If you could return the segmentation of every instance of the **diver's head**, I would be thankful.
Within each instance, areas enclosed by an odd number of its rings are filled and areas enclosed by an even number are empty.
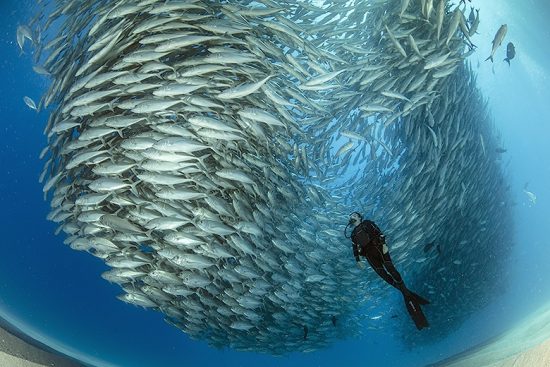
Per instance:
[[[362,221],[363,219],[361,214],[357,212],[350,213],[348,225],[358,226]]]

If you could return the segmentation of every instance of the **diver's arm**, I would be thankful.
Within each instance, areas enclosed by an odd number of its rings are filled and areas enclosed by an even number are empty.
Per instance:
[[[354,242],[352,241],[352,243],[353,253],[356,260],[358,263],[360,260],[359,256],[359,252],[358,245]]]
[[[387,254],[389,251],[385,241],[385,236],[379,228],[374,222],[370,222],[377,233],[375,234],[377,235],[379,240],[382,245],[382,248],[383,254]]]
[[[375,232],[375,234],[380,236],[384,237],[384,236],[382,232],[378,226],[372,221],[370,221],[369,224],[374,228]]]
[[[365,269],[365,265],[364,263],[360,261],[359,254],[359,245],[352,241],[353,247],[353,251],[356,262],[356,266],[360,269],[363,270]]]
[[[377,235],[383,245],[384,243],[385,245],[385,236],[380,229],[375,223],[371,221],[370,223],[374,229],[375,231],[376,237]]]

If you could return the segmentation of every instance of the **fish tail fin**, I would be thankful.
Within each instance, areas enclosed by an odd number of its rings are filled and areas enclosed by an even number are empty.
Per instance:
[[[485,61],[490,60],[492,63],[493,61],[493,56],[492,55],[490,56],[486,59],[485,60]]]
[[[135,195],[139,197],[139,194],[136,188],[136,186],[141,182],[139,181],[135,182],[130,185],[130,191]]]
[[[510,67],[510,59],[509,58],[505,58],[504,61],[506,61]]]
[[[152,229],[148,229],[144,232],[143,232],[146,236],[150,238],[152,237],[152,233],[154,230],[154,228],[150,228]]]

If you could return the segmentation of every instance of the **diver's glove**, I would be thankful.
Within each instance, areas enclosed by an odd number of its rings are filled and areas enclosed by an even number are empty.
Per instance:
[[[359,269],[364,270],[365,268],[365,264],[363,262],[359,261],[357,261],[356,264]]]

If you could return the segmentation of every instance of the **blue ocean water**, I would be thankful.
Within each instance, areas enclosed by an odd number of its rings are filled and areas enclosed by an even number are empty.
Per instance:
[[[339,341],[323,351],[274,357],[260,354],[213,349],[203,342],[191,340],[179,330],[165,323],[159,313],[126,304],[116,299],[121,289],[99,277],[108,268],[100,260],[64,245],[62,236],[54,236],[55,224],[46,220],[50,205],[43,199],[38,177],[43,163],[37,158],[46,141],[42,133],[47,119],[47,112],[36,113],[22,102],[25,94],[38,102],[48,81],[32,71],[32,57],[28,54],[20,55],[15,38],[17,26],[26,22],[31,16],[31,1],[3,0],[0,5],[0,43],[2,55],[0,70],[2,85],[0,92],[0,231],[0,316],[47,345],[97,366],[217,366],[222,363],[228,366],[311,366],[360,365],[419,366],[450,356],[505,329],[541,304],[550,300],[548,261],[550,257],[548,229],[550,225],[550,92],[550,27],[546,20],[550,18],[550,5],[544,0],[503,3],[497,0],[473,1],[474,6],[481,8],[480,34],[474,39],[479,48],[470,60],[478,76],[479,85],[489,101],[497,129],[501,132],[506,151],[502,164],[507,166],[515,201],[516,232],[502,228],[517,240],[508,271],[510,285],[489,307],[476,313],[454,334],[437,344],[406,349],[390,329],[366,330],[361,338]],[[483,61],[490,52],[492,36],[503,22],[508,24],[507,40],[515,43],[517,54],[510,67],[500,60],[504,54],[502,46],[493,64]],[[401,310],[400,298],[396,295],[387,298],[387,306]],[[538,196],[534,206],[522,190],[527,182],[529,190]],[[411,324],[411,333],[417,332]]]

